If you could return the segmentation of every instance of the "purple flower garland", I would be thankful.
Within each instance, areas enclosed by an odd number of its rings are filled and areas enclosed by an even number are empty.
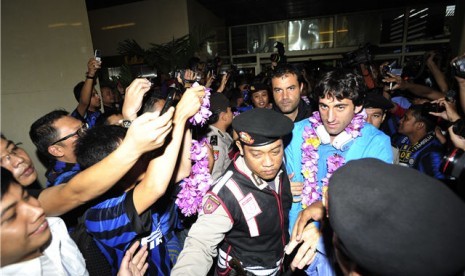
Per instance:
[[[203,197],[213,183],[212,178],[208,166],[208,154],[209,148],[207,139],[203,137],[200,141],[192,140],[192,145],[190,150],[191,156],[190,158],[193,162],[192,169],[189,177],[183,179],[180,185],[181,189],[177,196],[176,203],[184,216],[190,216],[195,214],[200,210]],[[203,126],[211,115],[210,106],[210,89],[206,88],[201,107],[199,111],[193,116],[188,121],[194,125],[199,125]],[[194,83],[193,87],[198,86],[198,83]]]
[[[322,180],[322,189],[318,185],[318,181],[317,177],[318,169],[318,158],[319,160],[318,147],[320,146],[321,142],[315,131],[318,126],[322,125],[321,117],[317,110],[309,119],[311,127],[307,126],[304,128],[303,137],[303,142],[301,147],[302,151],[302,169],[301,171],[304,177],[304,182],[302,194],[302,204],[308,206],[321,199],[327,187],[329,179],[336,169],[345,164],[345,161],[343,157],[337,154],[329,157],[326,162],[327,168],[327,174]],[[354,138],[361,136],[360,130],[363,128],[365,120],[365,112],[360,113],[355,115],[351,122],[344,130]]]

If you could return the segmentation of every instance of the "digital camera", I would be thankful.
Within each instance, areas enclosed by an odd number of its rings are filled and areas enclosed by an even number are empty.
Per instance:
[[[453,74],[461,78],[465,78],[465,56],[463,56],[457,59],[458,60],[453,61],[451,65]]]

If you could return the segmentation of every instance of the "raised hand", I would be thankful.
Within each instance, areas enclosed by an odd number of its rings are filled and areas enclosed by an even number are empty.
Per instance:
[[[134,120],[137,116],[137,112],[141,109],[142,105],[142,101],[144,96],[146,92],[150,90],[151,86],[151,82],[147,79],[143,78],[136,78],[126,89],[125,96],[124,105],[123,103],[122,113],[124,118],[130,120]]]
[[[142,115],[133,121],[122,144],[129,144],[133,149],[135,151],[142,153],[156,149],[163,145],[167,136],[170,132],[172,128],[172,118],[174,113],[174,109],[172,106],[166,113],[159,117],[159,112],[147,112]]]

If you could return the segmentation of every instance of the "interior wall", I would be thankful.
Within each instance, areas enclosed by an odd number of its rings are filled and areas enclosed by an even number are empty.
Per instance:
[[[71,112],[77,104],[72,92],[75,84],[84,79],[88,58],[93,55],[93,50],[86,8],[85,0],[49,0],[45,1],[13,0],[15,1],[1,1],[1,131],[10,139],[16,142],[23,142],[22,146],[31,156],[38,171],[40,183],[45,184],[45,168],[39,161],[35,153],[35,147],[32,143],[28,134],[30,126],[37,118],[57,108],[63,108]]]
[[[89,11],[89,21],[92,28],[92,37],[94,46],[102,51],[102,56],[111,56],[118,55],[117,44],[125,39],[134,39],[141,47],[146,48],[150,47],[150,43],[160,44],[185,35],[189,32],[186,1],[194,1],[192,0],[147,0],[138,2],[101,9]]]

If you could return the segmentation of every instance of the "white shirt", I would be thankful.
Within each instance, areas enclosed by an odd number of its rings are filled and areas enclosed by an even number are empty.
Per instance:
[[[0,269],[0,275],[29,276],[53,276],[57,275],[62,276],[70,275],[77,276],[85,276],[89,275],[86,269],[84,258],[76,245],[69,235],[65,223],[61,218],[55,217],[48,217],[47,220],[51,231],[52,239],[48,247],[46,248],[41,256],[27,261],[6,266]]]

